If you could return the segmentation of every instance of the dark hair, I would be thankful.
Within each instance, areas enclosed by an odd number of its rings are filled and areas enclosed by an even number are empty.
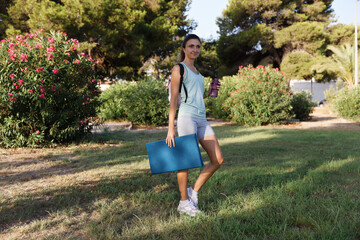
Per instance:
[[[190,39],[195,39],[199,40],[200,44],[201,42],[200,38],[197,35],[193,34],[189,34],[187,35],[186,36],[183,41],[182,46],[180,57],[180,62],[182,62],[185,58],[185,54],[183,50],[184,47],[185,49],[187,41],[192,40]]]

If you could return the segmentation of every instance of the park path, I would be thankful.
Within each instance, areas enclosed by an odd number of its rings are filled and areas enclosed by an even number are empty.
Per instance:
[[[351,130],[360,131],[360,122],[353,121],[344,119],[337,116],[337,114],[332,111],[328,105],[323,107],[315,107],[313,112],[311,115],[311,120],[298,122],[299,121],[291,121],[290,123],[282,125],[275,127],[285,128],[298,129],[339,130]],[[136,132],[139,131],[163,131],[167,129],[167,126],[159,127],[139,127],[133,126],[128,122],[107,122],[102,125],[95,128],[91,132],[98,133],[114,131],[126,129],[127,130]],[[232,123],[214,119],[210,118],[208,120],[211,126],[217,126],[228,125],[232,124]]]
[[[304,129],[335,130],[349,130],[360,131],[360,122],[348,120],[338,117],[336,113],[332,111],[328,105],[323,107],[315,107],[313,112],[311,115],[311,120],[299,122],[294,122],[290,124],[286,125],[282,125],[282,127],[300,129]]]

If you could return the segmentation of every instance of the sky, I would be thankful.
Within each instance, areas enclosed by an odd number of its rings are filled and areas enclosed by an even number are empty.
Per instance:
[[[209,39],[213,38],[217,40],[218,36],[217,32],[219,27],[216,24],[216,18],[222,16],[222,12],[226,7],[228,3],[228,0],[192,0],[188,14],[188,18],[196,21],[198,25],[196,29],[192,33],[196,34],[200,37],[204,39]],[[338,19],[338,23],[353,24],[355,19],[355,0],[334,0],[332,6],[334,10],[335,18]],[[360,2],[358,2],[357,11],[358,9],[358,24],[360,23],[359,18],[360,20]]]

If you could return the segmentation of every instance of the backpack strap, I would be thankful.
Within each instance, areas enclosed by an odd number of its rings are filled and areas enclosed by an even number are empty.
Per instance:
[[[186,97],[185,99],[185,103],[186,103],[188,96],[187,90],[184,83],[183,82],[184,70],[184,66],[180,63],[178,63],[178,64],[180,68],[180,76],[181,74],[180,80],[179,93],[181,93],[181,87],[183,84],[184,88]]]

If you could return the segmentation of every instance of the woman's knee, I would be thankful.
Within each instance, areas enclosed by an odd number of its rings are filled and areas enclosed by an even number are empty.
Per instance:
[[[224,160],[222,156],[220,157],[219,157],[214,161],[213,162],[214,165],[218,168],[222,165]]]

